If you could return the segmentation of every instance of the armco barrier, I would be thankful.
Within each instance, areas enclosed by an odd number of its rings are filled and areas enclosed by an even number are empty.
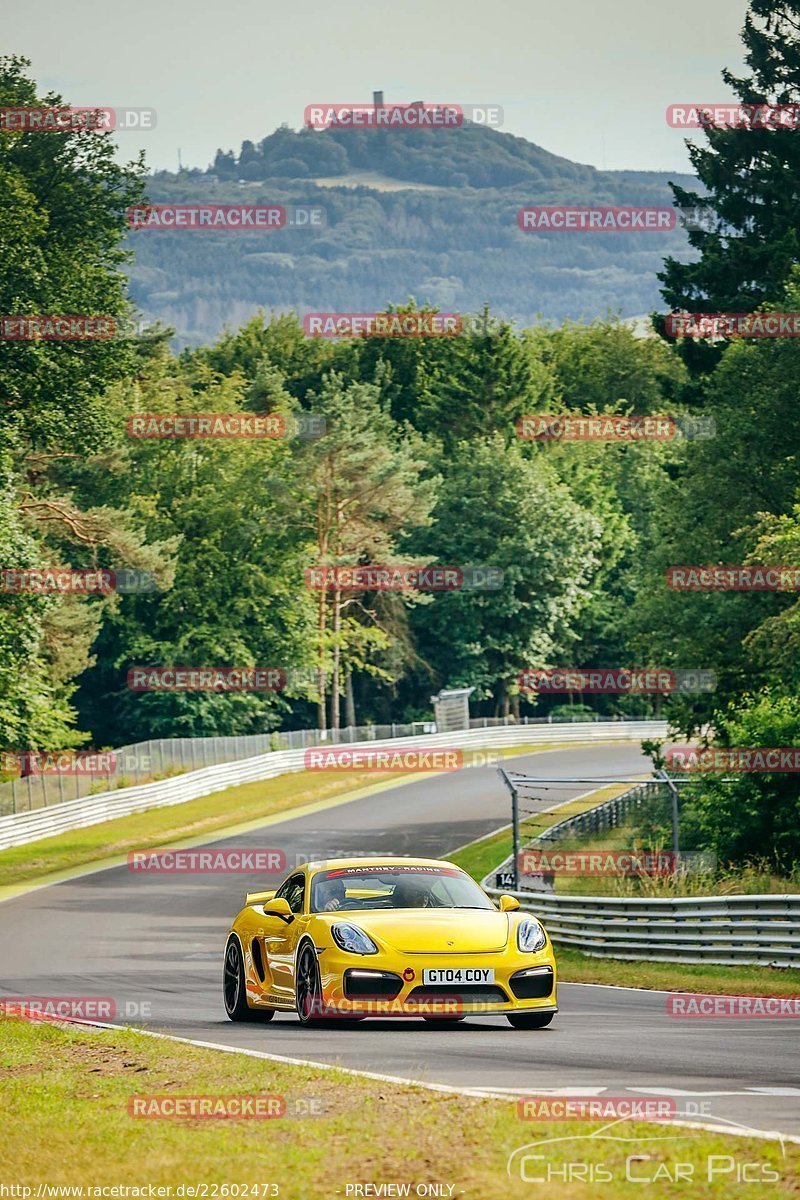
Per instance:
[[[227,735],[186,738],[156,738],[106,750],[97,755],[93,771],[49,774],[45,771],[0,782],[0,816],[35,809],[125,787],[134,787],[178,773],[193,771],[227,762],[244,760],[271,752],[311,748],[329,744],[372,742],[389,738],[416,737],[438,732],[433,721],[342,726],[339,730],[304,729],[275,731],[254,735]],[[511,717],[470,719],[470,728],[503,727],[516,724],[526,725],[564,724],[572,720],[562,714],[554,722],[552,717],[522,717],[517,723]],[[625,719],[629,722],[648,718],[632,715]],[[603,719],[597,713],[592,719],[599,722]]]
[[[217,736],[186,738],[157,738],[117,747],[97,755],[96,770],[79,773],[37,773],[0,783],[0,816],[66,802],[105,791],[137,786],[177,773],[193,771],[227,762],[242,760],[280,750],[304,749],[332,742],[358,742],[405,736],[416,736],[436,731],[435,723],[416,722],[409,724],[398,724],[345,727],[337,731],[307,729],[273,732],[255,735]]]
[[[269,779],[282,774],[303,770],[305,750],[273,751],[244,760],[223,763],[160,781],[89,796],[40,809],[0,817],[0,850],[20,845],[115,818],[182,803],[240,784]],[[370,749],[414,747],[425,748],[501,748],[514,745],[621,740],[640,741],[645,738],[666,737],[667,725],[664,721],[607,722],[508,726],[392,739],[370,742]]]
[[[554,941],[594,957],[724,965],[767,965],[784,968],[800,966],[800,895],[750,895],[721,897],[647,898],[572,896],[522,890],[513,892],[523,908],[540,918]],[[646,798],[646,788],[637,786],[622,795],[548,828],[535,840],[546,843],[583,833],[600,831],[612,827]],[[495,870],[482,882],[486,891],[495,898],[503,892],[492,885]],[[502,870],[511,859],[506,859],[496,871]]]
[[[540,918],[555,942],[582,950],[587,955],[613,958],[727,965],[769,965],[777,967],[800,967],[800,895],[765,895],[663,899],[613,898],[540,894],[516,892],[523,908]],[[493,896],[502,894],[496,887],[486,889]]]

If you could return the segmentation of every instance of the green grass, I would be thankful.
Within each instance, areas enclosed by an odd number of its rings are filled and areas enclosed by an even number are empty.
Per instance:
[[[491,871],[512,854],[513,850],[512,834],[510,828],[501,830],[484,838],[471,843],[448,856],[449,860],[460,866],[479,882]]]
[[[713,872],[655,875],[651,876],[597,875],[557,876],[555,882],[556,893],[567,895],[598,895],[661,898],[718,895],[797,894],[800,890],[798,879],[781,876],[770,870],[768,863],[748,863],[739,867],[720,868]],[[659,845],[642,833],[631,818],[613,830],[578,838],[564,838],[558,842],[558,851],[639,851],[662,852],[669,849],[669,845]]]
[[[342,769],[285,774],[273,779],[237,786],[182,804],[115,819],[0,852],[0,888],[35,882],[55,873],[66,872],[124,854],[133,849],[147,849],[170,845],[181,839],[198,839],[247,822],[255,821],[310,804],[334,800],[363,788],[387,781],[399,785],[407,781],[401,773],[353,772]],[[499,759],[567,747],[568,743],[551,746],[533,745],[473,752],[485,756],[492,753]]]
[[[613,1126],[613,1136],[629,1141],[588,1141],[585,1136],[602,1128],[599,1123],[522,1121],[513,1102],[456,1096],[352,1076],[339,1071],[289,1065],[152,1039],[126,1030],[92,1031],[8,1018],[0,1020],[0,1088],[4,1131],[0,1143],[0,1182],[34,1187],[38,1185],[205,1185],[209,1196],[225,1196],[224,1184],[277,1185],[277,1193],[259,1189],[258,1197],[276,1194],[283,1200],[313,1200],[346,1195],[347,1184],[411,1183],[440,1182],[465,1200],[495,1200],[534,1195],[531,1185],[505,1175],[510,1153],[541,1139],[569,1138],[532,1151],[546,1156],[537,1168],[563,1171],[569,1162],[603,1163],[614,1176],[614,1183],[558,1185],[541,1193],[587,1200],[601,1193],[610,1200],[639,1192],[625,1180],[625,1159],[635,1156],[631,1168],[641,1178],[686,1162],[694,1168],[695,1187],[661,1188],[664,1196],[701,1195],[726,1200],[743,1194],[731,1172],[706,1184],[709,1156],[726,1156],[775,1172],[779,1179],[765,1195],[794,1196],[800,1148],[759,1139],[633,1122]],[[274,1095],[284,1098],[288,1115],[272,1119],[156,1119],[129,1116],[129,1099],[137,1097],[235,1095]],[[523,1051],[545,1034],[508,1030]],[[267,1026],[259,1044],[269,1046]],[[452,1036],[469,1038],[467,1028]]]
[[[52,873],[68,870],[122,854],[133,849],[145,849],[168,845],[176,839],[196,838],[241,823],[267,817],[303,805],[335,798],[375,782],[375,777],[365,773],[343,775],[330,772],[291,774],[235,787],[171,807],[155,809],[76,830],[0,852],[0,886],[30,882]]]

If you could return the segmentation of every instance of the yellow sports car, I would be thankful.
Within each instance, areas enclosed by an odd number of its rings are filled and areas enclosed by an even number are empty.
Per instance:
[[[471,1014],[504,1014],[515,1028],[544,1028],[557,1012],[555,958],[546,930],[534,916],[516,911],[520,906],[514,896],[500,896],[497,906],[462,869],[444,860],[387,858],[340,859],[306,863],[292,872],[276,891],[251,892],[233,923],[226,945],[223,979],[224,1005],[230,1020],[270,1020],[276,1011],[297,1012],[302,1025],[311,1025],[333,1017],[356,1020],[369,1016],[417,1016],[436,1022],[456,1022]]]

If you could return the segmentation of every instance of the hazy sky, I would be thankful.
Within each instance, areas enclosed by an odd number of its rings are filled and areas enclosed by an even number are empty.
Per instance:
[[[305,105],[314,101],[349,102],[370,100],[374,89],[384,89],[386,100],[501,104],[505,111],[504,129],[573,160],[601,167],[679,170],[689,166],[681,131],[666,127],[664,111],[669,103],[730,100],[719,76],[723,66],[742,69],[740,34],[747,0],[427,0],[337,0],[277,4],[273,1],[139,0],[134,6],[85,0],[24,6],[0,0],[6,51],[29,56],[42,89],[56,88],[70,103],[105,106],[139,106],[157,109],[157,128],[149,133],[119,135],[124,158],[144,148],[150,167],[175,169],[179,147],[184,165],[206,167],[218,146],[237,149],[243,139],[259,140],[282,122],[299,129]]]

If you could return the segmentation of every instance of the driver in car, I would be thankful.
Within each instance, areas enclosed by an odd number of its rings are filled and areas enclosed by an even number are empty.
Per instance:
[[[334,911],[342,907],[346,898],[345,884],[341,879],[336,878],[328,880],[321,880],[318,885],[317,896],[318,911]]]
[[[392,898],[393,906],[399,908],[423,908],[430,906],[430,895],[427,884],[424,880],[419,879],[409,876],[399,880],[394,889]]]

